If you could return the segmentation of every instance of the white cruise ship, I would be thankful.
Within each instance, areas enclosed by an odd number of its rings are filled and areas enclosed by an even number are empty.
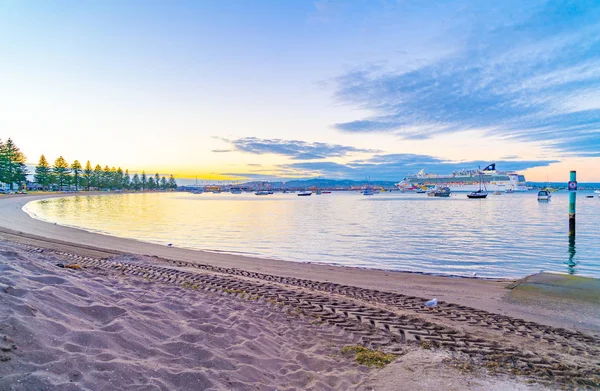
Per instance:
[[[423,169],[415,175],[410,175],[395,185],[401,190],[407,190],[423,188],[432,188],[449,187],[452,192],[471,192],[479,190],[480,186],[480,174],[488,191],[499,191],[503,192],[520,191],[527,191],[526,181],[524,176],[513,172],[504,172],[496,171],[495,163],[489,165],[482,170],[466,170],[455,172],[449,175],[426,174]]]

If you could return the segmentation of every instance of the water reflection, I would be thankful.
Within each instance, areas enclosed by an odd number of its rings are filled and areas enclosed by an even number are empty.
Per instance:
[[[577,273],[576,267],[578,263],[574,258],[575,258],[576,252],[576,244],[575,246],[576,240],[576,236],[570,234],[569,237],[569,241],[568,250],[569,258],[567,262],[565,262],[567,269],[568,274],[573,275]]]
[[[564,220],[570,196],[565,192],[554,194],[550,203],[538,203],[535,193],[490,196],[487,200],[474,202],[462,194],[454,194],[448,199],[436,199],[420,195],[395,193],[364,197],[353,192],[309,197],[298,197],[294,194],[277,194],[267,197],[258,197],[253,194],[131,194],[74,197],[29,203],[25,209],[45,220],[128,238],[185,248],[215,250],[304,262],[317,262],[361,267],[449,274],[471,275],[475,272],[482,277],[518,277],[544,270],[573,273],[600,277],[600,241],[597,236],[597,223],[600,219],[600,208],[596,200],[581,199],[577,216],[577,249],[574,237],[564,242],[569,230]]]

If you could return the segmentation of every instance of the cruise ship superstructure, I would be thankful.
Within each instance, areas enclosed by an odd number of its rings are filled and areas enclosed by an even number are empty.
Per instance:
[[[482,179],[488,191],[516,191],[527,191],[526,181],[524,176],[520,174],[512,172],[504,172],[496,171],[495,163],[489,165],[482,170],[462,170],[448,175],[426,174],[423,169],[415,175],[410,175],[395,185],[402,190],[448,187],[454,192],[471,192],[479,190],[480,184],[480,180]]]

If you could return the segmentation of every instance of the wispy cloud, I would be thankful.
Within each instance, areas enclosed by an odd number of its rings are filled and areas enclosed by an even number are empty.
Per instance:
[[[238,151],[254,154],[276,154],[286,156],[296,160],[311,160],[345,156],[351,153],[377,153],[377,150],[357,148],[349,146],[316,142],[311,143],[302,141],[293,140],[271,139],[261,139],[253,137],[246,137],[233,140],[223,139],[221,140],[228,142]]]
[[[473,161],[455,162],[445,160],[434,156],[411,154],[387,154],[383,155],[376,155],[368,159],[352,161],[346,164],[342,164],[334,162],[299,162],[280,166],[288,174],[295,171],[296,176],[322,176],[328,178],[363,179],[367,176],[375,180],[399,180],[408,175],[413,174],[422,169],[431,173],[449,173],[460,170],[487,166],[490,162],[477,160]],[[539,161],[519,160],[503,160],[495,162],[498,170],[507,171],[520,171],[536,167],[544,167],[557,162],[557,160],[543,160]]]
[[[503,9],[485,5],[466,17],[470,22],[447,33],[466,36],[463,48],[435,62],[409,70],[400,66],[398,71],[365,69],[347,73],[337,80],[336,99],[340,102],[371,111],[371,116],[336,124],[336,128],[346,132],[388,132],[410,139],[429,138],[439,134],[457,132],[469,129],[481,129],[485,136],[539,142],[559,152],[580,156],[600,156],[600,40],[600,3],[594,1],[572,2],[516,2]]]
[[[232,151],[229,149],[214,149],[212,150],[211,151],[211,152],[218,153],[227,153]]]

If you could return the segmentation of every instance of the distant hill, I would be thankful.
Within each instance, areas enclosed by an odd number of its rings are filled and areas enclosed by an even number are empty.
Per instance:
[[[267,182],[272,188],[280,188],[284,187],[289,188],[308,188],[312,187],[321,188],[346,188],[363,186],[369,184],[373,186],[383,187],[387,188],[394,187],[396,182],[390,181],[371,181],[369,182],[365,180],[361,181],[349,180],[337,180],[318,178],[313,179],[295,180],[266,182],[258,181],[247,182],[238,186],[243,186],[258,187]]]
[[[549,187],[554,188],[563,189],[567,190],[567,182],[565,181],[563,182],[527,182],[527,185],[537,188]],[[578,188],[583,189],[600,189],[600,183],[596,182],[578,182]]]

